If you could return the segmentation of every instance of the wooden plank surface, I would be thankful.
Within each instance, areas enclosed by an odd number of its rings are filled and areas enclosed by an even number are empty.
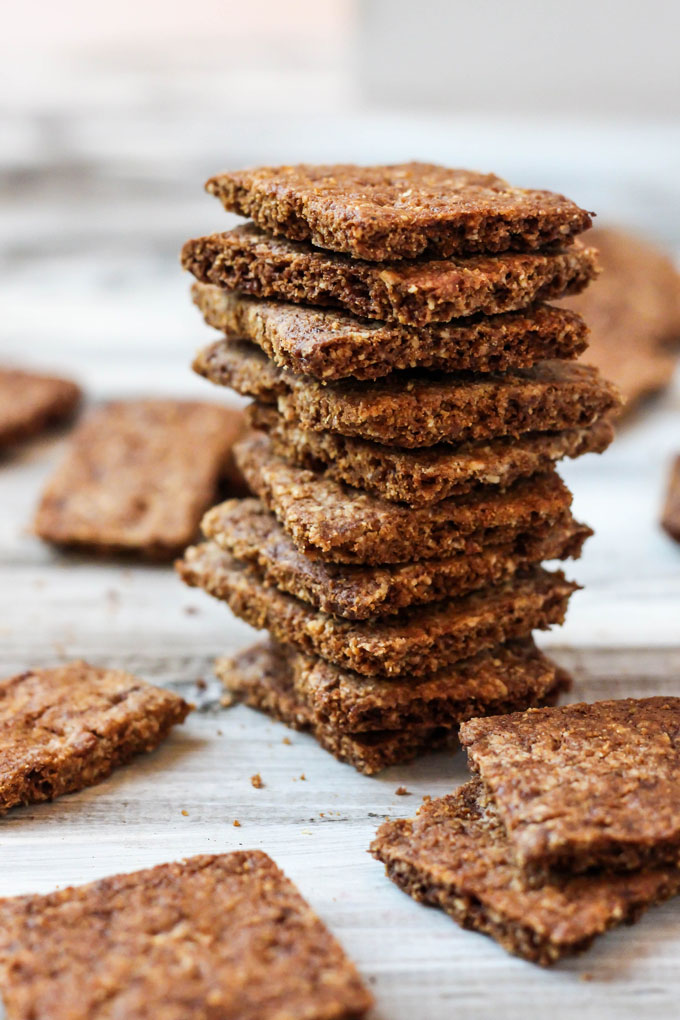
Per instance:
[[[377,993],[376,1020],[443,1020],[452,1016],[523,1018],[549,1005],[553,1018],[667,1018],[677,1014],[680,901],[654,910],[636,927],[612,933],[587,955],[547,972],[511,958],[486,938],[461,931],[439,913],[417,905],[391,885],[365,850],[382,818],[412,814],[424,794],[442,795],[467,777],[463,755],[438,754],[374,778],[363,777],[324,754],[312,741],[241,707],[226,711],[218,708],[210,661],[254,637],[224,607],[181,585],[170,569],[58,555],[35,540],[27,530],[40,489],[62,452],[64,436],[36,441],[0,462],[0,675],[78,657],[134,670],[147,679],[176,688],[200,707],[159,752],[129,766],[98,787],[50,804],[16,811],[0,821],[0,895],[42,891],[203,851],[261,846],[275,857],[337,934]],[[324,147],[358,145],[367,161],[404,148],[404,121],[354,137],[349,126],[315,140],[307,123],[292,136],[270,121],[267,134],[243,136],[232,119],[227,157],[205,110],[194,118],[122,120],[105,128],[91,115],[52,118],[45,143],[38,121],[2,124],[13,145],[0,182],[0,213],[7,241],[0,285],[3,300],[4,358],[71,371],[83,381],[92,403],[111,396],[162,393],[230,399],[189,374],[192,349],[209,336],[187,300],[187,282],[176,266],[176,252],[183,238],[226,222],[200,191],[201,177],[222,165],[255,162],[273,146],[286,158]],[[621,433],[608,454],[565,466],[564,475],[575,494],[575,514],[597,528],[582,560],[566,569],[586,587],[574,597],[566,626],[540,639],[576,676],[574,699],[678,692],[680,685],[680,550],[659,530],[657,521],[667,464],[680,443],[680,385]],[[410,128],[411,151],[452,159],[436,149],[448,135],[418,127]],[[470,143],[474,165],[491,165],[490,142]],[[540,182],[554,184],[563,154],[552,135],[555,164]],[[594,191],[614,195],[612,180],[593,171]],[[644,204],[632,183],[626,194],[641,220]],[[10,202],[7,187],[23,167],[22,186]],[[575,162],[564,171],[564,191],[579,172]],[[260,791],[249,783],[255,771],[265,780]],[[402,784],[412,795],[395,796]]]

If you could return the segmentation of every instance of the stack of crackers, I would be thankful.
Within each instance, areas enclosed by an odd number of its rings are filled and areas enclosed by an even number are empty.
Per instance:
[[[436,800],[427,799],[414,819],[386,821],[379,830],[371,848],[395,883],[419,900],[444,909],[460,925],[491,935],[506,949],[533,962],[549,966],[563,956],[585,950],[598,935],[623,922],[633,923],[646,908],[680,892],[680,759],[677,737],[680,725],[680,698],[655,697],[571,705],[470,721],[461,726],[461,738],[475,777],[450,795]]]
[[[596,252],[575,238],[592,224],[589,214],[559,194],[516,189],[497,177],[418,163],[367,168],[346,165],[267,168],[216,176],[206,186],[229,210],[251,217],[253,222],[185,244],[182,263],[197,279],[192,295],[207,322],[225,335],[198,354],[194,367],[203,377],[253,398],[249,413],[254,430],[236,448],[237,461],[255,498],[227,501],[207,513],[202,526],[208,541],[187,550],[178,568],[184,580],[227,602],[239,617],[271,634],[271,640],[217,666],[231,694],[294,727],[310,730],[333,755],[369,774],[447,742],[466,718],[521,710],[553,701],[566,678],[536,647],[531,632],[562,622],[575,584],[541,563],[578,557],[591,530],[572,517],[570,493],[554,469],[558,459],[604,450],[612,439],[610,419],[620,402],[618,392],[593,369],[575,361],[587,345],[587,327],[578,313],[545,302],[582,291],[597,273]]]

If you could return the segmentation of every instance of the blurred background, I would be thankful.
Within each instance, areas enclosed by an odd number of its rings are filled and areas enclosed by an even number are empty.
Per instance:
[[[680,35],[680,4],[670,1],[574,0],[567,6],[533,0],[460,2],[453,0],[254,0],[246,3],[229,0],[121,0],[106,6],[78,0],[3,0],[3,31],[0,37],[0,291],[3,359],[62,371],[83,382],[90,398],[158,392],[236,400],[194,377],[187,366],[195,349],[211,335],[188,299],[189,280],[179,269],[178,254],[184,239],[231,226],[230,217],[202,190],[206,177],[225,168],[300,160],[378,162],[419,159],[496,172],[520,186],[554,188],[599,214],[597,222],[628,227],[680,258],[680,81],[677,52]],[[674,386],[634,418],[606,456],[565,465],[564,475],[576,494],[576,510],[599,531],[577,572],[587,585],[557,641],[678,641],[680,590],[677,550],[657,525],[670,456],[680,448],[680,396],[677,371]]]
[[[248,4],[219,0],[121,0],[105,7],[82,0],[4,0],[3,32],[0,38],[0,224],[2,269],[3,347],[11,355],[74,370],[95,391],[201,386],[186,373],[186,356],[205,334],[186,298],[187,282],[178,270],[177,253],[186,237],[227,227],[229,217],[201,189],[206,176],[222,169],[263,162],[350,160],[370,162],[418,158],[497,172],[519,185],[557,188],[607,221],[628,225],[680,253],[680,83],[677,56],[680,4],[655,0],[643,4],[575,0],[567,7],[535,1],[461,3],[454,0],[252,0]],[[131,381],[126,357],[135,349],[135,379]]]

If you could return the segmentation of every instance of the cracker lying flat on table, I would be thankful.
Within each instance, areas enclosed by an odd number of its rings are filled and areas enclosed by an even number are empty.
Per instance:
[[[120,671],[101,669],[76,661],[60,667],[32,670],[0,681],[0,814],[17,805],[44,801],[95,784],[136,755],[153,750],[165,739],[173,726],[183,722],[191,707],[181,697]]]
[[[486,255],[441,260],[374,263],[320,250],[310,245],[272,238],[250,223],[234,230],[188,241],[182,249],[182,265],[200,281],[261,298],[274,298],[295,303],[337,307],[366,318],[396,321],[416,327],[479,313],[490,315],[526,308],[533,303],[580,292],[597,273],[596,251],[576,242],[564,252]]]
[[[661,522],[662,526],[669,536],[680,543],[680,454],[675,459],[671,468],[664,507]]]
[[[476,441],[457,445],[443,444],[412,450],[380,444],[323,430],[304,429],[294,421],[286,418],[270,405],[254,403],[247,408],[247,415],[253,427],[267,432],[273,453],[299,467],[314,470],[324,470],[326,477],[375,494],[389,501],[404,502],[414,507],[425,506],[484,485],[506,488],[519,478],[549,471],[562,457],[576,458],[588,453],[602,453],[614,439],[614,428],[608,419],[600,419],[592,425],[558,432],[524,433],[518,437]]]
[[[235,449],[237,461],[251,489],[276,516],[298,547],[313,558],[342,563],[394,563],[448,556],[457,552],[475,553],[490,545],[515,540],[519,531],[537,536],[543,528],[562,520],[571,503],[571,494],[555,472],[519,480],[504,492],[490,486],[463,497],[453,497],[430,506],[414,508],[387,501],[334,481],[322,473],[295,468],[273,454],[267,436],[256,433],[242,440]]]
[[[460,732],[471,766],[480,776],[507,833],[508,842],[518,866],[535,877],[554,871],[582,872],[594,867],[631,870],[667,862],[680,865],[680,749],[676,743],[680,725],[680,698],[651,697],[576,704],[493,719],[474,719]]]
[[[459,925],[491,936],[510,952],[542,965],[550,965],[565,955],[583,952],[599,934],[618,924],[635,921],[646,907],[671,897],[680,890],[680,868],[671,868],[619,874],[604,872],[588,876],[566,877],[557,883],[526,889],[522,873],[516,865],[502,824],[480,781],[472,780],[447,797],[425,801],[414,819],[389,821],[381,826],[371,847],[371,854],[385,864],[388,877],[416,900],[444,909]]]
[[[407,564],[366,566],[328,564],[310,558],[300,551],[273,515],[257,499],[230,500],[213,508],[203,518],[202,527],[206,536],[239,561],[251,565],[264,582],[328,613],[350,619],[360,620],[382,615],[391,615],[410,605],[433,602],[499,583],[544,560],[577,558],[591,530],[575,521],[569,512],[544,533],[535,535],[520,533],[504,545],[490,547],[475,554],[461,554],[441,560],[425,560]]]
[[[219,855],[204,855],[43,895],[0,900],[0,976],[8,1019],[103,1020],[118,1017],[128,1020],[207,1018],[238,1018],[242,1020],[280,1020],[284,1017],[304,1017],[310,1020],[358,1020],[371,1006],[372,998],[336,940],[270,858],[258,849]]]
[[[670,259],[657,248],[621,231],[599,228],[590,235],[599,253],[603,272],[596,285],[581,297],[569,300],[568,306],[581,312],[591,329],[590,344],[584,360],[597,367],[618,386],[626,399],[626,409],[630,411],[644,398],[669,385],[678,361],[670,349],[680,343],[680,275]]]
[[[346,164],[263,167],[218,174],[206,182],[206,189],[220,200],[227,210],[252,218],[261,228],[294,240],[308,240],[318,246],[377,261],[398,258],[412,258],[427,252],[446,256],[455,253],[534,249],[565,242],[591,225],[591,215],[563,196],[552,192],[514,188],[495,175],[419,162],[368,167]]]
[[[349,377],[357,379],[375,379],[397,370],[423,368],[445,371],[473,370],[478,372],[501,371],[515,367],[529,367],[541,359],[574,358],[586,349],[588,329],[581,317],[564,309],[538,304],[524,310],[492,316],[478,316],[446,324],[436,324],[420,329],[397,324],[360,319],[337,311],[255,299],[208,284],[194,283],[191,296],[208,324],[222,331],[231,339],[247,339],[258,345],[280,367],[328,381]]]
[[[136,552],[152,558],[171,558],[194,538],[202,514],[217,497],[218,481],[230,472],[231,447],[243,430],[242,413],[214,404],[159,399],[111,403],[91,416],[75,431],[68,453],[44,491],[35,520],[35,532],[44,540],[63,546],[81,547],[104,552]]]
[[[267,628],[276,640],[365,675],[423,675],[509,639],[527,636],[534,628],[545,629],[564,620],[569,597],[578,586],[566,580],[561,572],[552,573],[535,567],[511,581],[454,599],[404,609],[398,614],[365,621],[348,620],[328,615],[275,588],[267,587],[256,574],[212,542],[189,548],[176,567],[184,582],[226,602],[236,615],[257,629]]]
[[[310,711],[316,725],[328,726],[340,732],[357,734],[379,730],[387,731],[438,726],[452,729],[471,716],[523,709],[543,702],[556,691],[568,685],[568,676],[540,652],[531,639],[500,645],[419,680],[367,678],[333,665],[319,658],[311,658],[280,646],[278,654],[286,657],[294,692]],[[228,692],[233,690],[232,659],[220,659],[214,667]]]
[[[275,642],[267,641],[248,648],[232,658],[218,660],[219,674],[229,694],[253,709],[260,711],[294,729],[311,733],[325,751],[365,774],[373,775],[393,765],[407,763],[423,753],[434,751],[456,741],[454,730],[441,726],[348,733],[320,723],[310,708],[295,691],[291,659],[295,653]]]
[[[620,407],[619,392],[591,367],[565,361],[546,361],[533,367],[499,374],[398,373],[374,382],[345,381],[325,384],[278,367],[249,341],[216,341],[198,353],[193,363],[194,371],[221,386],[228,386],[259,401],[276,404],[282,416],[306,429],[328,431],[390,445],[412,448],[540,432],[586,427]]]
[[[7,446],[36,434],[50,426],[65,421],[73,415],[81,399],[81,389],[74,383],[64,379],[13,369],[0,369],[0,446]]]

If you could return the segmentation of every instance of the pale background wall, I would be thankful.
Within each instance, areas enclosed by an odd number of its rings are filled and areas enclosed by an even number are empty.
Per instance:
[[[598,116],[669,118],[680,114],[680,78],[678,72],[678,40],[680,36],[680,4],[671,0],[648,0],[642,3],[625,0],[572,0],[568,4],[545,0],[424,0],[365,0],[360,4],[359,63],[361,83],[372,100],[445,109],[523,113],[573,114],[583,117]]]

